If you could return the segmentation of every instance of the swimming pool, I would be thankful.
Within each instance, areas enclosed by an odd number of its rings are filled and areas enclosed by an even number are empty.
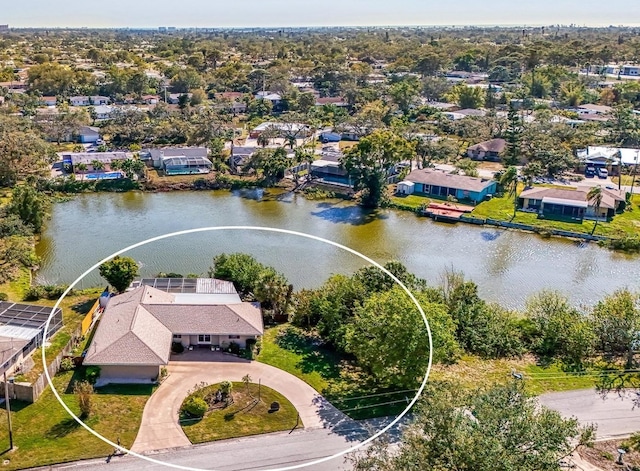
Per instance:
[[[123,174],[120,172],[106,172],[102,173],[89,173],[84,176],[85,180],[92,180],[113,179],[118,179],[123,178]]]

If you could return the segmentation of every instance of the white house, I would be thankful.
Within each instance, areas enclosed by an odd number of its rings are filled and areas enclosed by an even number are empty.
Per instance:
[[[620,70],[620,75],[631,76],[640,76],[640,66],[634,65],[623,65]]]
[[[73,106],[88,106],[91,104],[90,99],[88,96],[74,96],[69,98],[70,104]]]

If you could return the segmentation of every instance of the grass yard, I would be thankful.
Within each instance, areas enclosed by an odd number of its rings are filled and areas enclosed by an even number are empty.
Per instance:
[[[225,407],[221,404],[213,406],[202,419],[181,419],[181,427],[191,442],[195,444],[212,441],[294,429],[297,422],[297,410],[284,396],[272,389],[264,386],[260,386],[260,397],[258,401],[258,384],[250,383],[248,390],[243,382],[234,382],[232,392],[233,402]],[[189,397],[196,396],[202,398],[211,393],[215,394],[219,387],[219,383],[205,387],[193,393]],[[270,411],[270,406],[276,400],[280,405],[279,411]]]
[[[15,450],[10,452],[4,451],[0,458],[9,462],[1,468],[11,470],[88,458],[107,457],[114,449],[92,435],[71,418],[57,401],[51,390],[47,389],[35,404],[28,404],[15,401],[11,403]],[[144,406],[154,389],[153,385],[113,385],[101,389],[93,396],[94,412],[86,421],[88,425],[107,438],[115,441],[119,438],[123,446],[130,447],[135,439],[141,419]],[[80,413],[75,396],[70,393],[73,372],[66,372],[55,376],[53,380],[64,401],[76,415]],[[8,433],[5,425],[0,430],[0,450],[6,450],[8,446]]]
[[[478,205],[471,214],[472,216],[485,219],[487,218],[529,225],[543,229],[556,229],[590,234],[594,227],[594,221],[573,222],[557,221],[545,219],[539,219],[537,214],[516,211],[516,217],[512,220],[514,204],[514,198],[507,196],[493,198]],[[633,195],[630,209],[615,216],[611,222],[599,222],[596,227],[595,234],[614,238],[619,238],[632,235],[637,235],[640,228],[640,195]]]
[[[409,195],[405,196],[391,196],[391,206],[400,209],[405,209],[415,211],[423,205],[427,205],[433,201],[429,198],[415,195]]]

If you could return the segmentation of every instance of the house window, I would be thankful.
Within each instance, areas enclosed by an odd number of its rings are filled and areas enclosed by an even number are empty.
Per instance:
[[[211,343],[211,336],[208,334],[202,334],[198,335],[198,343]]]
[[[238,339],[241,337],[238,335],[229,335],[228,338],[231,339]]]
[[[181,334],[173,334],[173,339],[180,339],[182,338]]]

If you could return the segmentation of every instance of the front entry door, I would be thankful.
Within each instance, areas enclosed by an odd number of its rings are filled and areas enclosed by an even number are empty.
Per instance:
[[[211,343],[211,335],[207,334],[202,334],[198,335],[198,344],[201,345],[210,345]]]

